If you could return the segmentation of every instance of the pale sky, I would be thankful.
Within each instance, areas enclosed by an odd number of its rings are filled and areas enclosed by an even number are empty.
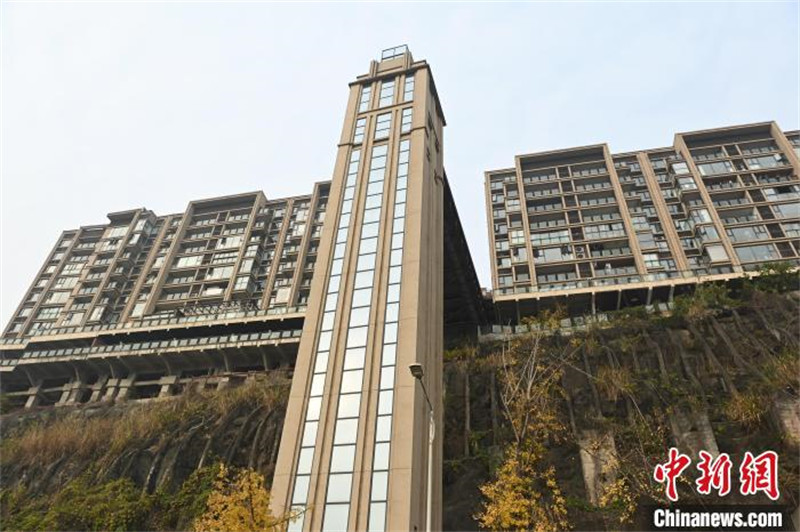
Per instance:
[[[444,139],[445,164],[481,283],[491,285],[482,177],[485,170],[511,166],[515,154],[604,142],[615,152],[671,145],[674,132],[775,119],[784,130],[799,128],[800,103],[799,2],[782,2],[598,2],[502,4],[414,3],[226,3],[3,2],[0,20],[0,72],[2,76],[0,162],[0,327],[4,327],[61,230],[106,222],[106,213],[145,206],[160,215],[182,211],[192,199],[261,190],[270,198],[309,193],[314,181],[330,179],[347,96],[347,83],[364,72],[382,49],[406,42],[416,59],[426,59],[431,65],[448,124]]]

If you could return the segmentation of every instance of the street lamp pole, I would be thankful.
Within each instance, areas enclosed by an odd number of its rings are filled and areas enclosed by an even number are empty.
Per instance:
[[[435,432],[435,425],[434,408],[431,402],[425,385],[422,379],[424,375],[424,367],[420,364],[412,364],[408,366],[412,375],[420,384],[429,409],[429,433],[428,444],[427,467],[427,493],[426,516],[426,532],[432,532],[432,514],[433,492],[433,459]]]

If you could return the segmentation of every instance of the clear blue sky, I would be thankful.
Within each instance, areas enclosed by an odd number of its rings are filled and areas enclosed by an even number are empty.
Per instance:
[[[0,207],[0,322],[4,326],[61,230],[105,222],[107,212],[144,206],[160,214],[182,211],[189,200],[261,189],[270,197],[308,193],[313,182],[330,178],[347,95],[347,84],[384,48],[407,42],[416,58],[430,61],[448,122],[444,142],[445,163],[481,282],[490,285],[482,172],[512,164],[514,154],[605,142],[615,151],[670,145],[674,132],[773,119],[785,129],[798,129],[799,2],[745,2],[699,2],[471,4],[441,3],[328,4],[212,3],[2,3],[0,32],[2,88],[2,182]]]

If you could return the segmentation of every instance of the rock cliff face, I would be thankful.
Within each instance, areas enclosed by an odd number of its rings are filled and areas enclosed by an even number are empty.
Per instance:
[[[616,318],[602,327],[585,331],[556,331],[542,344],[547,349],[568,349],[573,355],[559,380],[563,391],[554,407],[569,437],[561,444],[548,448],[544,466],[554,466],[558,485],[566,497],[569,522],[573,528],[587,530],[637,528],[644,516],[636,514],[629,523],[619,524],[619,503],[610,496],[620,483],[653,476],[651,466],[665,458],[667,448],[674,445],[694,457],[700,449],[730,453],[736,465],[744,451],[777,450],[781,457],[782,503],[797,508],[800,429],[800,403],[798,399],[798,346],[800,340],[796,298],[758,293],[740,304],[713,303],[682,309],[682,316],[660,317],[633,312]],[[254,469],[271,480],[283,422],[290,378],[280,373],[255,376],[243,386],[220,391],[191,393],[168,399],[45,409],[5,414],[2,418],[2,520],[23,529],[43,529],[40,521],[25,521],[26,512],[33,514],[69,492],[77,479],[96,486],[126,478],[136,493],[154,497],[182,494],[196,473],[217,462]],[[509,348],[509,342],[495,341],[445,352],[444,503],[444,530],[478,530],[474,517],[484,502],[479,487],[490,480],[512,439],[503,406],[503,366],[497,352]],[[153,521],[125,521],[118,529],[186,529],[201,505],[194,500],[175,517]],[[174,506],[162,505],[162,512],[169,513]]]
[[[271,480],[277,454],[284,416],[289,383],[285,377],[262,375],[239,387],[220,391],[189,393],[173,398],[112,404],[97,404],[6,414],[2,420],[2,443],[3,512],[4,522],[47,499],[55,497],[77,479],[96,486],[126,478],[143,494],[165,496],[178,493],[193,473],[219,462],[237,467],[253,469]],[[188,512],[185,519],[171,522],[176,529],[186,529],[193,515]]]
[[[614,316],[607,322],[581,330],[556,330],[538,344],[543,354],[558,357],[561,368],[560,386],[552,405],[567,436],[563,442],[549,446],[540,468],[554,467],[558,485],[566,499],[567,519],[576,530],[642,529],[648,517],[635,506],[663,499],[663,488],[651,480],[655,464],[666,460],[668,447],[676,446],[696,462],[700,450],[729,453],[734,464],[732,495],[709,502],[726,504],[770,502],[765,498],[738,496],[738,467],[746,450],[756,455],[770,449],[780,454],[779,476],[782,496],[778,503],[797,509],[800,492],[800,398],[800,321],[797,292],[784,295],[754,291],[730,299],[725,291],[709,290],[682,302],[669,317],[634,311]],[[513,439],[502,405],[503,360],[496,357],[499,351],[513,349],[517,338],[446,353],[446,363],[444,527],[449,530],[478,530],[473,516],[480,511],[483,500],[478,487],[494,478],[493,474]],[[682,501],[701,501],[688,484],[680,492]],[[621,522],[627,504],[633,515]],[[687,477],[695,479],[694,466]]]

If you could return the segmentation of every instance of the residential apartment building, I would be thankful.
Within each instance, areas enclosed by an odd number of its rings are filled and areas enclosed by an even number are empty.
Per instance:
[[[290,366],[296,355],[322,231],[330,182],[317,183],[311,195],[269,200],[260,192],[193,201],[182,214],[158,216],[145,208],[108,214],[109,224],[82,227],[62,233],[7,326],[0,344],[0,374],[4,391],[9,399],[31,406],[173,395],[188,386],[223,386],[246,377],[249,371]]]
[[[639,304],[669,303],[675,294],[704,280],[737,278],[772,260],[800,263],[800,161],[800,133],[782,131],[772,122],[677,134],[672,147],[615,154],[604,144],[516,156],[514,167],[486,172],[485,182],[495,306],[500,323],[511,323],[557,303],[565,304],[574,316]]]
[[[300,312],[306,307],[330,187],[330,183],[318,183],[312,195],[270,201],[260,192],[191,202],[184,213],[164,216],[142,209],[108,214],[109,223],[63,232],[5,331],[4,338],[67,334],[71,332],[141,327],[168,320],[227,313],[232,316],[249,310],[261,310],[271,314]]]

